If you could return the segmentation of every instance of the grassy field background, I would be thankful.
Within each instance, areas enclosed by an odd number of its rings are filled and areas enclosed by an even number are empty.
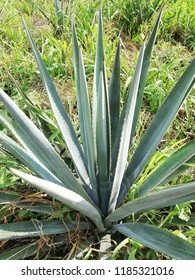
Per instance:
[[[95,53],[97,34],[97,13],[99,5],[102,5],[104,24],[104,43],[108,76],[110,76],[119,34],[121,38],[121,81],[123,102],[132,79],[139,49],[150,33],[160,7],[166,1],[149,1],[145,0],[139,1],[128,0],[98,1],[71,0],[65,2],[63,10],[63,24],[57,16],[53,1],[39,0],[31,1],[1,0],[0,7],[0,86],[28,115],[28,109],[20,91],[26,94],[37,108],[53,119],[48,100],[41,81],[40,76],[29,46],[22,22],[22,18],[25,20],[37,45],[51,76],[54,80],[64,104],[68,110],[76,129],[78,124],[75,90],[76,91],[72,60],[71,33],[71,19],[74,15],[79,39],[83,51],[85,67],[90,93],[92,89]],[[139,123],[134,141],[134,147],[136,147],[146,127],[163,102],[175,83],[184,71],[194,56],[195,38],[194,0],[169,0],[164,8],[161,24],[153,54],[146,86]],[[195,115],[195,96],[193,90],[180,109],[176,118],[169,129],[150,162],[137,182],[138,184],[144,181],[156,165],[160,163],[184,143],[195,137],[194,127]],[[33,190],[7,170],[6,166],[19,166],[20,164],[0,148],[0,192],[28,193],[26,195],[42,198],[40,193],[33,194]],[[113,253],[113,259],[155,259],[168,258],[130,240],[126,240],[123,245],[119,246]],[[191,202],[147,214],[147,218],[152,219],[154,215],[162,225],[166,223],[167,217],[171,219],[178,218],[186,222],[195,210],[195,203]],[[26,210],[0,206],[0,223],[40,218],[39,215]],[[195,228],[181,226],[173,229],[174,233],[187,240],[195,245]],[[190,168],[178,178],[172,181],[171,184],[188,182],[195,179],[194,169]],[[49,139],[53,144],[62,141],[58,131],[54,130]],[[16,245],[0,241],[0,252]],[[48,216],[47,219],[61,218],[64,213],[59,213],[58,217]],[[53,258],[51,257],[41,252],[44,258]],[[93,251],[86,258],[93,258]],[[61,258],[68,258],[66,251]],[[5,109],[0,102],[0,111]]]

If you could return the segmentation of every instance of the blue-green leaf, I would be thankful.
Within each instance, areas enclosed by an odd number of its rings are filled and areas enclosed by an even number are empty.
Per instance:
[[[111,133],[111,142],[113,145],[114,141],[116,132],[117,125],[118,126],[120,111],[120,39],[119,39],[114,63],[112,73],[109,89],[109,97],[110,113]]]
[[[142,69],[139,87],[137,99],[136,104],[134,117],[132,131],[131,139],[130,141],[130,145],[135,132],[136,127],[139,116],[142,100],[143,95],[146,81],[147,76],[150,62],[152,52],[153,48],[156,38],[158,29],[160,22],[162,11],[162,9],[161,9],[149,39],[145,49],[143,61]]]
[[[6,94],[5,92],[0,89],[0,98],[14,118],[16,122],[12,122],[10,118],[6,117],[1,111],[0,114],[0,121],[5,127],[9,129],[14,136],[21,144],[24,148],[21,147],[10,138],[2,133],[1,134],[1,140],[12,153],[20,160],[22,160],[27,166],[35,171],[44,178],[51,181],[55,182],[59,181],[58,185],[61,181],[65,187],[75,191],[77,193],[86,197],[86,193],[63,161],[60,157],[56,152],[49,142],[41,132],[33,123]]]
[[[195,182],[191,182],[163,190],[150,195],[136,199],[125,204],[117,209],[112,213],[105,219],[105,223],[109,222],[109,223],[118,221],[123,219],[124,218],[133,214],[140,214],[147,211],[173,205],[188,201],[195,200]]]
[[[86,162],[84,158],[83,152],[71,122],[63,105],[58,95],[57,91],[53,82],[47,70],[37,49],[35,45],[27,27],[24,22],[24,26],[33,52],[38,66],[41,74],[42,79],[46,89],[51,105],[57,121],[68,148],[70,152],[75,165],[77,171],[79,175],[83,181],[86,185],[90,185],[90,180],[86,168]],[[94,191],[89,187],[87,192],[91,193]]]
[[[56,220],[50,220],[52,221],[46,220],[31,220],[33,221],[17,222],[5,224],[0,225],[0,240],[9,240],[11,239],[35,237],[46,235],[56,234],[60,234],[69,232],[74,231],[79,228],[82,229],[87,229],[89,228],[89,224],[84,222],[80,222],[79,224],[76,222],[64,221],[64,222]]]
[[[149,176],[141,187],[138,196],[144,196],[157,186],[159,185],[165,180],[187,161],[195,155],[195,141],[191,141],[191,142],[185,145],[181,148],[178,150],[166,160]]]
[[[134,182],[145,166],[163,137],[167,129],[173,120],[178,110],[182,104],[184,100],[190,92],[194,84],[195,78],[195,60],[193,60],[181,77],[159,110],[149,126],[146,131],[137,149],[134,154],[128,167],[125,173],[124,179],[122,185],[121,191],[118,200],[118,205],[120,204]]]
[[[104,81],[104,83],[106,79],[105,64],[104,57],[103,38],[102,16],[102,12],[100,7],[99,12],[98,32],[98,35],[96,49],[96,53],[95,62],[94,75],[93,94],[93,131],[94,141],[95,159],[97,156],[97,150],[96,137],[96,133],[97,129],[96,128],[97,116],[98,96],[100,81],[101,72],[103,72]]]
[[[33,256],[39,255],[40,258],[40,253],[44,253],[43,254],[51,250],[51,247],[55,248],[55,249],[60,246],[63,246],[64,244],[68,244],[69,242],[70,241],[68,236],[64,236],[64,234],[62,235],[58,235],[53,237],[52,240],[52,244],[47,244],[47,242],[43,242],[40,247],[40,239],[36,240],[33,242],[27,244],[25,245],[15,247],[17,248],[9,249],[0,254],[0,260],[23,260]],[[78,225],[75,225],[75,230],[77,229]]]
[[[62,182],[49,170],[40,162],[36,156],[29,153],[14,141],[9,137],[2,132],[0,130],[0,144],[1,144],[16,158],[21,162],[23,163],[32,170],[36,172],[36,174],[37,174],[43,178],[52,182],[57,183],[62,185]],[[79,189],[76,188],[75,190],[79,192]],[[74,190],[74,185],[73,188]]]
[[[144,50],[145,46],[143,46],[140,51],[140,52],[137,65],[134,76],[131,88],[129,92],[128,98],[125,109],[126,108],[120,137],[120,141],[118,151],[116,166],[112,188],[109,204],[109,213],[113,212],[116,206],[117,201],[120,190],[121,184],[124,174],[126,167],[128,155],[129,147],[129,143],[132,131],[132,127],[134,115],[136,101],[140,80],[141,71],[142,67]]]
[[[127,223],[121,224],[114,226],[114,229],[118,231],[128,237],[148,247],[172,257],[175,259],[186,260],[195,260],[195,246],[194,246],[183,239],[167,231],[152,225],[136,222],[138,223]]]
[[[80,212],[88,217],[95,223],[97,227],[100,231],[104,231],[105,229],[102,220],[100,212],[97,208],[89,198],[84,198],[76,193],[59,185],[39,178],[20,171],[12,168],[8,169],[17,176],[28,182],[31,185],[42,191],[43,191],[54,198],[62,202],[66,205]]]
[[[107,211],[108,204],[107,203],[109,199],[110,191],[109,173],[110,169],[110,150],[109,125],[108,106],[106,93],[104,85],[103,73],[101,71],[100,76],[98,95],[97,113],[96,132],[97,155],[98,178],[98,182],[100,199],[100,203],[103,213],[106,213]]]
[[[94,153],[93,140],[91,122],[91,116],[89,98],[88,93],[85,73],[84,68],[82,54],[79,45],[74,24],[73,22],[72,26],[73,40],[73,50],[74,58],[75,72],[77,91],[78,108],[81,133],[82,140],[85,158],[86,158],[88,171],[93,189],[94,187],[97,191],[97,185],[95,173],[95,162]],[[92,198],[98,205],[98,196],[96,191],[96,195]]]
[[[23,208],[30,211],[45,214],[52,214],[57,211],[60,211],[60,209],[56,207],[53,207],[50,203],[46,202],[41,202],[33,200],[27,199],[18,195],[3,193],[4,192],[0,192],[0,205],[11,205],[19,208]]]

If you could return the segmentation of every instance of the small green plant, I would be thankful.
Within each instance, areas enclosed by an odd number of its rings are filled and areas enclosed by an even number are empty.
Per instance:
[[[192,89],[194,81],[195,60],[190,64],[168,96],[146,130],[136,150],[132,153],[132,141],[135,134],[151,55],[161,17],[160,13],[147,44],[141,47],[133,79],[123,107],[120,110],[120,39],[118,44],[109,87],[107,81],[103,45],[103,39],[102,16],[100,11],[99,17],[97,47],[94,71],[94,81],[92,107],[88,92],[86,78],[81,50],[77,37],[74,22],[72,24],[72,39],[77,93],[78,113],[80,125],[79,139],[45,66],[25,23],[25,29],[45,86],[53,111],[74,165],[72,171],[67,165],[45,136],[4,91],[0,89],[0,98],[12,118],[0,111],[0,122],[6,130],[13,135],[0,131],[1,146],[36,174],[32,175],[12,167],[7,167],[11,172],[31,185],[80,213],[86,217],[79,222],[71,219],[37,220],[0,224],[0,240],[36,237],[54,234],[53,244],[57,247],[69,242],[69,232],[88,230],[90,246],[100,241],[101,252],[98,258],[103,259],[111,257],[111,239],[125,236],[154,250],[176,259],[195,259],[195,246],[175,235],[154,221],[147,219],[147,215],[150,211],[193,200],[195,196],[195,182],[186,183],[169,188],[165,185],[195,162],[195,142],[192,141],[184,145],[163,162],[159,167],[154,170],[139,187],[136,182],[158,146],[162,138],[184,100]],[[25,208],[42,213],[57,216],[56,205],[48,202],[24,202],[22,197],[11,194],[0,193],[0,200],[1,204],[9,205],[14,203],[16,207]],[[0,254],[0,259],[19,259],[35,255],[39,246],[35,241],[30,244],[26,244]],[[44,243],[44,250],[48,250],[49,246]],[[119,251],[115,250],[114,255]]]

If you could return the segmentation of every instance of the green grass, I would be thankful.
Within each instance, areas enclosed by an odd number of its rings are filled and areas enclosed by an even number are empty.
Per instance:
[[[35,7],[31,1],[2,0],[0,4],[0,85],[25,112],[29,113],[27,106],[7,73],[10,72],[23,92],[29,96],[33,103],[51,117],[47,99],[43,88],[41,84],[40,77],[29,47],[22,23],[21,17],[24,17],[46,64],[48,69],[58,88],[62,99],[70,114],[75,126],[78,124],[72,56],[70,27],[71,15],[74,14],[77,26],[78,36],[81,43],[89,87],[92,91],[93,68],[95,53],[95,47],[97,24],[96,16],[93,15],[98,11],[99,1],[69,1],[64,7],[64,34],[58,34],[55,29],[40,11]],[[165,7],[160,32],[158,36],[158,45],[155,49],[146,86],[139,126],[137,130],[137,138],[133,141],[138,142],[153,115],[162,104],[173,85],[192,59],[195,39],[194,29],[193,1],[189,0],[171,0]],[[147,6],[143,0],[142,15],[138,6],[133,9],[129,0],[117,1],[102,1],[104,21],[105,48],[108,78],[110,74],[119,33],[121,33],[122,48],[121,55],[121,73],[122,95],[124,99],[131,82],[137,53],[144,36],[148,36],[156,16],[156,12],[151,14],[152,6]],[[137,185],[145,180],[154,166],[159,164],[183,143],[182,139],[187,140],[194,137],[195,133],[193,125],[194,119],[194,109],[195,103],[194,92],[192,92],[180,110],[176,119],[165,136],[158,150],[143,173],[143,177],[137,180]],[[113,255],[113,259],[169,259],[169,258],[144,247],[137,243],[128,239],[122,240],[119,234]],[[7,170],[5,166],[17,167],[18,163],[11,157],[0,150],[0,191],[19,192],[24,189],[31,193],[30,189]],[[185,203],[168,209],[164,209],[146,214],[149,219],[163,225],[165,223],[179,217],[181,221],[186,221],[194,210],[194,204]],[[70,258],[74,255],[76,247],[85,236],[72,236],[72,244],[76,246],[71,246],[62,252],[52,251],[48,254],[41,249],[47,241],[52,243],[52,239],[31,240],[40,244],[40,249],[36,257],[49,259],[56,258]],[[37,216],[29,211],[0,206],[0,223],[16,220],[36,219]],[[53,2],[44,0],[35,1],[48,15],[53,23],[57,26],[57,19]],[[193,228],[181,225],[178,229],[173,229],[175,234],[180,236],[195,244],[195,232]],[[172,182],[172,184],[194,180],[193,167]],[[53,132],[49,139],[55,144],[61,145],[61,136],[55,127],[51,127]],[[0,252],[10,247],[14,248],[15,244],[3,241],[0,245]],[[96,247],[82,258],[91,259],[96,259]],[[64,208],[64,213],[59,213],[59,218],[65,216],[71,218],[72,212]],[[49,215],[48,219],[57,218]],[[4,110],[1,103],[0,110]],[[158,92],[155,91],[158,85]]]

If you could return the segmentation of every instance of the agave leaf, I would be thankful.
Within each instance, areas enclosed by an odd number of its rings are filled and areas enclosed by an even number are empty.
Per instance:
[[[120,39],[119,39],[114,63],[113,68],[110,84],[109,89],[109,98],[110,112],[111,132],[111,140],[112,144],[114,143],[115,135],[117,126],[118,126],[120,110]]]
[[[107,181],[109,177],[109,140],[108,136],[109,134],[108,129],[109,131],[108,124],[108,120],[107,103],[105,90],[104,87],[103,75],[102,71],[100,75],[99,86],[98,97],[97,114],[97,118],[96,125],[97,129],[96,133],[97,137],[96,136],[97,142],[97,155],[98,173],[100,178],[100,182],[107,182]]]
[[[33,154],[37,156],[50,171],[57,175],[60,180],[64,183],[67,188],[72,189],[76,189],[80,190],[84,195],[84,192],[76,179],[60,157],[56,152],[49,142],[45,137],[27,116],[20,109],[1,88],[0,91],[0,99],[4,104],[15,120],[16,120],[17,124],[11,126],[9,122],[5,123],[11,130],[22,144],[26,148]],[[3,120],[6,121],[6,119]],[[88,188],[85,189],[88,190]]]
[[[16,201],[21,198],[21,196],[13,194],[8,194],[1,192],[0,193],[0,204],[8,204],[14,202],[12,201]]]
[[[130,223],[118,224],[113,228],[128,237],[152,249],[163,253],[176,259],[187,260],[195,260],[195,246],[169,232],[155,226],[147,224],[137,222],[135,223]]]
[[[89,224],[84,222],[79,222],[81,223],[76,222],[52,220],[40,220],[31,220],[33,221],[17,222],[8,224],[4,224],[0,225],[0,240],[7,240],[21,238],[37,237],[45,235],[60,234],[69,232],[74,231],[78,229],[89,229]]]
[[[37,255],[39,254],[40,250],[40,240],[38,240],[32,243],[20,246],[17,247],[10,250],[6,250],[6,251],[0,254],[0,260],[15,260],[26,259],[32,256]],[[69,242],[69,238],[63,235],[61,236],[54,236],[54,238],[52,238],[52,243],[51,245],[47,245],[46,243],[41,244],[41,253],[42,251],[46,252],[51,250],[51,247],[56,248],[63,245],[64,244]]]
[[[28,108],[31,114],[37,119],[38,119],[38,123],[37,124],[40,130],[42,131],[46,138],[49,138],[51,135],[51,130],[48,125],[49,124],[50,124],[57,129],[57,127],[51,119],[51,118],[47,117],[49,116],[39,108],[36,106],[34,104],[28,96],[20,87],[12,75],[8,71],[8,74],[10,78],[14,84],[17,90],[20,94],[22,96],[23,100]]]
[[[137,97],[135,110],[131,136],[130,145],[135,132],[136,127],[138,120],[141,106],[144,89],[145,87],[146,79],[149,67],[150,61],[151,56],[153,47],[155,42],[158,29],[160,22],[162,11],[162,9],[161,9],[155,24],[149,39],[145,49],[144,55],[142,68],[140,81],[139,86],[138,94]]]
[[[140,79],[139,86],[136,103],[133,121],[131,137],[130,138],[129,146],[131,146],[131,144],[133,137],[135,133],[136,126],[138,121],[141,104],[144,91],[145,84],[150,62],[152,51],[155,41],[160,21],[162,12],[162,8],[161,10],[158,17],[154,27],[147,44],[144,51],[143,63],[142,64],[141,75]],[[115,163],[117,162],[118,148],[120,142],[120,138],[122,127],[124,120],[126,108],[126,104],[127,102],[126,101],[120,117],[119,120],[116,133],[116,138],[114,142],[113,153],[112,170],[116,169],[115,168]]]
[[[191,214],[188,221],[180,219],[179,217],[174,216],[171,220],[170,222],[166,222],[165,221],[164,226],[168,227],[179,226],[193,226],[194,228],[195,224],[195,214]]]
[[[39,146],[35,144],[29,135],[20,125],[19,122],[15,122],[7,116],[1,112],[0,113],[0,123],[10,131],[13,135],[20,143],[26,150],[26,152],[38,161],[44,165],[46,169],[53,170],[52,165],[50,165],[50,161],[46,160],[45,161],[44,150],[42,151]],[[1,138],[3,141],[3,139],[7,142],[8,141],[8,137],[6,138],[6,136],[3,137],[3,133]],[[56,169],[55,171],[52,173],[56,173]],[[6,140],[4,139],[7,139],[7,141]]]
[[[98,175],[99,184],[102,179],[102,182],[99,188],[101,206],[104,213],[106,212],[107,206],[105,202],[108,197],[109,193],[109,186],[108,175],[110,167],[111,141],[111,135],[110,118],[109,105],[107,83],[106,70],[104,58],[103,38],[102,17],[102,12],[100,7],[99,13],[98,32],[98,36],[96,49],[96,53],[94,74],[93,97],[93,126],[94,148],[94,155],[97,163]],[[104,139],[102,148],[102,140],[100,140],[101,131],[102,129]],[[99,120],[100,114],[99,109],[102,112],[101,119],[104,119],[101,125]],[[98,104],[100,100],[101,104]],[[103,154],[103,150],[106,152]],[[103,170],[103,166],[106,168]]]
[[[72,25],[73,52],[74,56],[75,72],[77,91],[77,95],[79,115],[81,133],[85,157],[87,161],[88,171],[91,181],[93,187],[97,190],[97,185],[95,173],[95,162],[94,155],[93,140],[91,124],[91,116],[89,99],[84,68],[82,54],[79,45],[77,37],[74,22]],[[97,192],[95,198],[97,205],[98,203],[98,197]]]
[[[105,229],[103,225],[102,220],[100,213],[94,205],[92,201],[90,202],[89,203],[90,199],[88,197],[88,200],[83,198],[83,197],[72,191],[54,183],[47,181],[31,175],[27,174],[15,169],[11,168],[8,169],[17,176],[23,179],[29,183],[31,185],[44,192],[45,192],[50,195],[54,198],[62,202],[68,206],[74,209],[75,209],[88,217],[95,223],[97,227],[100,231],[104,231]]]
[[[98,34],[98,36],[96,48],[96,55],[95,62],[94,75],[93,94],[93,128],[94,140],[96,140],[96,136],[95,138],[96,132],[96,123],[97,107],[98,93],[98,89],[100,77],[100,72],[101,72],[104,59],[103,41],[103,37],[102,32],[103,34],[102,27],[102,17],[101,8],[99,11]],[[94,145],[95,150],[96,149],[96,145]]]
[[[137,65],[134,76],[131,88],[129,92],[128,99],[126,105],[126,109],[121,133],[119,149],[114,178],[109,204],[109,213],[114,211],[114,210],[116,206],[117,200],[120,190],[121,184],[124,174],[126,167],[128,155],[129,147],[129,143],[132,131],[132,127],[135,107],[138,90],[140,79],[143,60],[143,58],[144,50],[145,46],[143,46],[140,51],[140,52]]]
[[[82,150],[79,142],[73,127],[65,109],[58,95],[57,91],[53,82],[49,75],[49,74],[36,47],[24,21],[24,26],[33,52],[44,84],[50,101],[51,106],[61,131],[64,138],[73,160],[77,171],[79,175],[83,181],[86,185],[90,185],[90,180],[86,168],[86,164]],[[90,193],[94,191],[90,188],[88,188]]]
[[[167,183],[171,181],[175,178],[179,176],[181,174],[182,174],[189,168],[195,164],[195,156],[191,157],[190,159],[183,163],[183,165],[182,165],[177,169],[170,175],[164,179],[161,183],[161,185],[165,185]]]
[[[195,226],[195,214],[191,213],[188,220],[184,220],[176,216],[173,216],[172,213],[164,219],[160,225],[162,227],[163,224],[163,227],[173,228],[175,226],[186,226],[191,227]],[[148,218],[140,216],[139,218],[139,222],[142,223],[146,223],[148,222]],[[131,222],[133,221],[128,219],[127,218],[127,222],[129,220]],[[193,204],[193,201],[192,202]],[[192,229],[193,231],[193,228]],[[190,229],[189,230],[190,232]]]
[[[136,199],[127,203],[113,212],[105,219],[105,223],[109,222],[115,222],[133,214],[139,214],[150,210],[169,206],[177,204],[195,199],[195,182],[191,182],[189,183],[183,184],[175,187],[169,188],[147,196]]]
[[[128,167],[125,173],[124,179],[122,185],[120,194],[118,200],[118,205],[120,204],[134,182],[135,180],[143,169],[155,150],[162,138],[175,116],[178,110],[187,96],[191,90],[193,86],[195,78],[194,79],[195,65],[195,60],[193,60],[181,77],[173,89],[164,102],[149,126],[146,131],[137,149],[134,154]]]
[[[20,146],[14,141],[9,137],[2,132],[0,130],[0,143],[2,143],[5,148],[16,158],[21,162],[34,171],[40,176],[45,179],[55,183],[61,184],[62,185],[61,181],[58,180],[55,175],[52,174],[36,157],[31,154],[31,155],[27,152]],[[79,189],[77,188],[75,189],[73,189],[77,192],[79,192]]]
[[[97,153],[96,134],[97,129],[96,127],[97,117],[98,97],[100,81],[101,73],[103,73],[104,87],[106,97],[108,100],[107,86],[106,75],[106,71],[104,57],[103,38],[102,16],[102,14],[101,7],[99,10],[98,35],[98,40],[97,38],[96,54],[95,63],[94,76],[93,95],[93,130],[94,142],[95,158],[97,157]],[[108,105],[108,101],[107,99],[107,103]]]
[[[143,63],[142,64],[141,75],[139,83],[139,87],[137,96],[135,109],[132,128],[132,131],[130,139],[129,146],[131,146],[132,139],[135,133],[136,126],[138,121],[141,104],[144,91],[145,84],[150,62],[152,51],[155,41],[159,24],[161,18],[162,10],[161,10],[158,17],[154,27],[147,44],[144,51]],[[114,170],[117,159],[118,148],[120,141],[120,137],[121,133],[122,125],[124,121],[126,106],[127,101],[126,100],[120,117],[116,133],[116,138],[114,142],[113,159],[112,166],[112,170]],[[128,95],[127,98],[128,100]]]
[[[12,123],[7,121],[6,124],[7,126],[23,145],[27,147],[27,151],[20,146],[14,141],[9,137],[2,132],[0,132],[0,140],[6,149],[18,159],[37,174],[43,178],[50,181],[61,185],[72,190],[77,193],[86,198],[88,197],[85,191],[70,172],[63,162],[64,170],[63,168],[65,179],[61,176],[63,180],[63,184],[56,176],[56,171],[54,175],[50,170],[51,168],[50,161],[43,161],[42,157],[43,152],[35,147],[32,142],[28,135],[19,127],[17,123],[12,124]],[[68,174],[70,179],[68,182]],[[0,120],[1,118],[1,112],[0,114]],[[58,171],[60,170],[55,170]]]
[[[10,250],[6,250],[6,251],[0,254],[0,260],[18,260],[27,258],[32,256],[35,255],[39,248],[39,244],[37,242],[33,242],[33,243],[20,246],[19,246],[15,248]],[[42,247],[47,247],[45,246],[44,246]],[[46,248],[43,249],[46,250]]]
[[[102,211],[106,214],[108,205],[107,206],[108,199],[109,201],[110,189],[109,175],[110,165],[109,140],[109,126],[108,109],[107,111],[108,106],[107,101],[103,78],[103,74],[101,71],[99,83],[98,97],[97,112],[96,134],[97,154],[98,177],[99,194],[100,196],[100,202]]]
[[[191,141],[191,142],[185,145],[181,148],[178,150],[172,155],[154,171],[147,179],[141,187],[138,196],[144,196],[157,186],[161,184],[166,178],[170,176],[180,167],[187,161],[195,155],[195,141]]]
[[[25,201],[26,200],[19,202],[14,203],[16,204],[14,205],[18,208],[29,210],[29,211],[44,214],[53,214],[58,212],[56,211],[60,211],[60,209],[52,207],[49,203],[43,202]]]
[[[23,208],[31,211],[40,213],[45,214],[52,214],[59,210],[61,210],[56,207],[52,207],[52,205],[46,202],[41,202],[30,199],[17,195],[12,194],[8,194],[0,192],[0,205],[11,205],[19,208]]]

